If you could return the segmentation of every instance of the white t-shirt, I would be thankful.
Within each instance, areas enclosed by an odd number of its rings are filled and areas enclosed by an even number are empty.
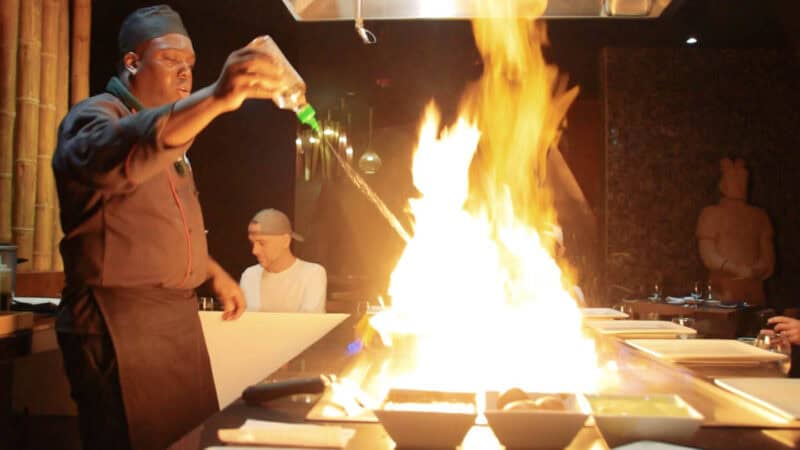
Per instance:
[[[324,313],[327,281],[326,271],[323,266],[305,261],[298,258],[290,267],[280,273],[273,273],[266,271],[259,264],[248,267],[242,274],[240,281],[240,285],[244,293],[248,311],[277,312],[293,312]]]

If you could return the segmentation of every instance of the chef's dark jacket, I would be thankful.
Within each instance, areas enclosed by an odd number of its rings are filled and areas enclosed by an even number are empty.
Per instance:
[[[101,368],[95,368],[93,359],[81,359],[89,350],[64,346],[65,366],[81,416],[92,417],[118,413],[113,401],[97,400],[95,382],[84,374],[89,370],[103,378],[102,383],[119,383],[124,411],[118,414],[127,426],[131,449],[163,449],[219,409],[194,291],[206,278],[208,257],[203,219],[193,175],[184,154],[191,143],[172,148],[164,147],[160,135],[174,105],[134,111],[130,102],[106,92],[77,104],[62,121],[52,163],[58,192],[64,237],[60,245],[66,280],[57,321],[60,342],[76,342],[69,336],[109,336],[116,358],[109,367],[115,370],[109,381]],[[81,434],[85,441],[95,425],[89,424]]]

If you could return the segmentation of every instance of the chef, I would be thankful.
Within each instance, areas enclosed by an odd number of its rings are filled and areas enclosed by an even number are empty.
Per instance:
[[[192,43],[179,15],[166,5],[137,9],[124,20],[118,35],[119,56],[118,76],[109,81],[105,91],[76,105],[61,123],[52,164],[58,191],[64,237],[60,245],[66,281],[57,317],[58,338],[73,397],[78,407],[80,432],[85,449],[163,449],[219,409],[198,313],[195,288],[207,281],[224,306],[223,320],[237,319],[246,307],[238,284],[208,254],[201,209],[191,167],[186,155],[196,135],[220,114],[238,109],[247,98],[271,98],[281,71],[266,52],[248,47],[231,52],[216,82],[192,93],[192,71],[196,59]]]

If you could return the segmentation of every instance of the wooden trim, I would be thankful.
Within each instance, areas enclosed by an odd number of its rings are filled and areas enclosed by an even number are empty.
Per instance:
[[[12,182],[14,145],[14,134],[16,110],[16,86],[19,10],[19,0],[0,0],[0,242],[10,242],[12,238],[12,218],[13,186]]]
[[[65,284],[64,272],[46,271],[31,271],[33,272],[18,273],[16,278],[15,289],[15,295],[19,297],[45,297],[60,298]]]

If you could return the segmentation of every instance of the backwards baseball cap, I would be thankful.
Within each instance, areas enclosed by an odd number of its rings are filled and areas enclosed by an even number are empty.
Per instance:
[[[121,26],[118,37],[118,45],[121,56],[134,50],[143,42],[171,33],[181,34],[189,37],[179,14],[167,5],[156,5],[135,10],[125,18]]]
[[[264,209],[256,213],[250,223],[259,225],[259,234],[272,235],[280,235],[289,234],[295,240],[302,242],[304,239],[301,235],[293,231],[291,223],[288,217],[280,211],[271,208],[269,209]]]

